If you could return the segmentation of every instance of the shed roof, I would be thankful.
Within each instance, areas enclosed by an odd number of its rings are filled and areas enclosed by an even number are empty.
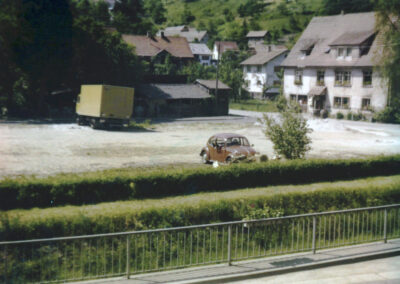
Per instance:
[[[194,84],[142,84],[137,86],[137,92],[138,96],[146,98],[152,100],[157,100],[159,99],[164,100],[187,99],[206,99],[212,97],[208,93],[200,88]]]
[[[245,36],[248,38],[263,38],[267,35],[268,31],[266,30],[262,30],[264,31],[249,31],[247,35]]]
[[[375,30],[375,15],[373,11],[368,13],[359,13],[318,17],[314,17],[309,24],[284,61],[281,66],[294,68],[299,67],[370,67],[375,65],[374,56],[379,46],[377,43],[379,34],[374,38]],[[368,44],[370,47],[367,53],[362,55],[358,58],[352,58],[352,60],[338,60],[330,54],[332,45],[359,45],[369,38],[372,40]],[[313,46],[309,55],[304,56],[304,50]]]
[[[242,65],[263,65],[280,55],[288,52],[288,48],[281,48],[274,50],[270,51],[266,50],[260,50],[254,55],[240,63]]]
[[[325,95],[327,89],[326,86],[316,86],[312,87],[308,94],[310,96],[316,96]]]
[[[165,50],[167,52],[173,56],[179,58],[192,58],[194,57],[191,51],[188,43],[186,38],[178,37],[158,37],[156,36],[152,37],[140,35],[133,35],[123,34],[122,37],[124,41],[131,45],[135,46],[135,51],[138,56],[147,57],[151,57],[156,55]]]
[[[195,55],[212,55],[212,53],[209,48],[208,48],[206,44],[202,43],[189,43],[190,48],[192,53]]]
[[[196,82],[201,85],[209,89],[216,89],[216,80],[207,80],[197,79]],[[219,79],[218,84],[218,90],[229,90],[232,89],[221,81]]]

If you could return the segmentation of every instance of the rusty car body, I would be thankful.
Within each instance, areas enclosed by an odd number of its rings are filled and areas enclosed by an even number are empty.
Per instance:
[[[205,147],[203,147],[200,153],[202,163],[219,162],[231,163],[245,160],[248,161],[256,161],[256,151],[252,147],[246,137],[238,134],[230,133],[220,133],[214,135],[209,138]]]

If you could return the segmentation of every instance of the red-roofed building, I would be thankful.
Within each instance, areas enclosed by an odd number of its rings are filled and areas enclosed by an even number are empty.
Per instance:
[[[216,60],[221,59],[223,53],[229,50],[231,50],[238,51],[239,49],[236,42],[232,41],[217,41],[214,43],[213,54],[213,60]]]

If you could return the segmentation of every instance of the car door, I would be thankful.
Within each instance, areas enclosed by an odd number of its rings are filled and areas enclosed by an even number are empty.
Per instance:
[[[211,138],[210,138],[208,143],[207,145],[209,153],[209,159],[211,160],[215,160],[216,152],[217,152],[216,145],[216,139],[217,138],[213,137]]]
[[[216,146],[215,153],[215,157],[213,160],[221,162],[224,162],[226,158],[226,146],[225,139],[223,138],[218,137],[216,140],[217,148]]]

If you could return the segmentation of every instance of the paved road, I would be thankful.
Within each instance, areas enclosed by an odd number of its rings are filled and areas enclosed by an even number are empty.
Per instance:
[[[400,283],[400,256],[394,256],[396,257],[391,257],[367,261],[349,264],[335,266],[291,273],[275,276],[264,277],[256,279],[248,279],[243,281],[231,282],[237,284],[280,283],[324,283],[328,284],[345,283]]]

